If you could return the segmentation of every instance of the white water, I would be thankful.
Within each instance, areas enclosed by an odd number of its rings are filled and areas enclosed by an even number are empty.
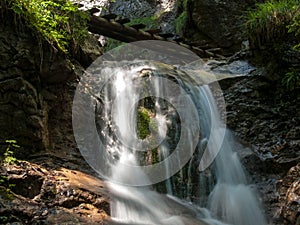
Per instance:
[[[203,152],[206,147],[212,152],[221,145],[221,150],[211,167],[199,174],[199,192],[198,201],[191,203],[170,195],[176,192],[176,188],[169,178],[164,184],[169,195],[163,195],[153,191],[151,187],[132,187],[114,183],[108,183],[112,197],[111,206],[111,215],[113,220],[121,224],[149,224],[162,225],[167,224],[178,225],[201,224],[222,225],[226,224],[237,225],[266,225],[265,220],[255,196],[247,185],[246,177],[243,168],[235,150],[235,143],[228,133],[223,139],[222,134],[226,128],[220,118],[215,100],[209,87],[205,85],[201,87],[192,87],[188,84],[183,84],[190,88],[191,95],[199,111],[201,135],[198,146],[200,152]],[[112,123],[117,131],[120,141],[116,141],[108,146],[109,151],[116,153],[119,159],[112,167],[112,179],[127,184],[134,184],[136,180],[145,181],[140,183],[149,183],[147,175],[139,168],[139,161],[136,157],[136,153],[133,149],[139,148],[141,144],[132,133],[136,134],[136,109],[132,108],[140,97],[136,81],[138,68],[127,71],[117,69],[117,75],[113,86],[115,94]],[[166,115],[162,115],[162,111],[158,105],[160,101],[156,101],[156,116],[153,118],[159,126],[158,130],[159,136],[165,136],[165,129],[167,121]],[[192,160],[188,166],[187,191],[187,196],[181,196],[189,200],[192,192],[189,188],[192,184]],[[163,141],[160,150],[162,160],[170,154],[169,146]],[[156,84],[155,91],[158,92],[164,89],[160,84]],[[183,172],[179,172],[180,179],[184,179]],[[166,165],[165,169],[169,175],[169,165]],[[111,110],[111,106],[107,106],[107,111]]]
[[[261,225],[266,224],[262,213],[254,194],[253,194],[251,189],[246,185],[247,181],[243,168],[236,152],[233,151],[236,144],[228,131],[225,138],[220,137],[220,129],[225,129],[224,124],[222,124],[216,105],[214,98],[208,86],[204,86],[200,88],[201,96],[205,96],[207,101],[202,101],[200,103],[205,114],[213,118],[215,127],[210,127],[206,125],[202,126],[204,128],[202,132],[203,136],[208,134],[208,129],[211,128],[210,137],[211,142],[208,142],[207,149],[212,149],[216,146],[220,145],[221,149],[215,161],[216,184],[209,196],[208,206],[214,216],[228,223],[238,225]],[[205,121],[201,121],[201,124],[205,124]],[[211,107],[206,107],[208,103]]]

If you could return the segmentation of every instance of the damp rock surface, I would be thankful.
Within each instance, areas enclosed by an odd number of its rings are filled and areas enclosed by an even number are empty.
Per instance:
[[[247,153],[242,153],[242,161],[250,176],[250,182],[256,184],[256,187],[260,194],[260,198],[265,208],[266,213],[272,224],[298,224],[297,220],[299,215],[299,207],[298,203],[299,193],[299,178],[300,146],[299,129],[300,125],[299,114],[299,97],[285,96],[287,101],[282,101],[279,93],[274,91],[269,81],[262,76],[263,72],[260,69],[253,73],[259,76],[246,77],[228,86],[225,85],[224,95],[227,106],[227,125],[244,146],[248,149]]]
[[[41,224],[103,224],[108,217],[109,211],[109,206],[108,199],[103,194],[106,188],[103,182],[92,176],[78,171],[67,169],[62,167],[56,170],[45,165],[43,166],[33,163],[21,161],[16,164],[2,167],[1,176],[6,176],[10,185],[9,197],[1,192],[0,198],[1,210],[0,223]]]

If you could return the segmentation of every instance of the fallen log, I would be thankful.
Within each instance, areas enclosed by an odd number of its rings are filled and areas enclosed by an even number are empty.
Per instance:
[[[180,42],[166,39],[171,35],[161,35],[151,31],[147,32],[139,29],[138,24],[134,27],[125,25],[113,20],[106,19],[112,17],[100,17],[93,15],[90,18],[88,25],[88,28],[90,32],[98,34],[105,36],[124,42],[132,42],[146,40],[155,40],[168,41],[182,46],[189,49],[194,52],[201,57],[207,57],[224,58],[223,56],[203,49],[199,48]]]

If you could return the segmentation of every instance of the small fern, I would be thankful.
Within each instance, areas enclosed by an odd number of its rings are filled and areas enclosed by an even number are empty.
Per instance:
[[[20,148],[19,144],[18,146],[16,140],[6,140],[7,145],[8,144],[5,151],[3,155],[3,160],[4,164],[14,164],[18,161],[17,160],[14,156],[15,151],[19,149]]]
[[[300,88],[300,71],[294,68],[291,68],[289,72],[286,73],[282,80],[282,84],[290,91],[294,91],[299,88]]]

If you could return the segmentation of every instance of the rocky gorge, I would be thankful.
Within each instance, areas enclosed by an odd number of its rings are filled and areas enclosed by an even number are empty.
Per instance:
[[[5,4],[1,1],[0,64],[0,126],[1,156],[9,144],[5,140],[16,140],[21,147],[13,152],[19,160],[16,164],[2,164],[1,168],[0,223],[5,224],[95,224],[116,223],[110,221],[109,194],[106,185],[87,164],[80,154],[73,136],[72,123],[72,102],[77,83],[85,69],[99,56],[103,53],[103,48],[95,36],[90,35],[75,54],[66,55],[38,35],[29,27],[11,10],[3,10]],[[231,73],[248,65],[247,76],[228,79],[219,82],[225,97],[227,124],[243,147],[239,155],[249,175],[250,182],[259,193],[269,224],[300,224],[300,150],[300,132],[299,95],[292,93],[288,94],[276,91],[277,77],[269,71],[274,61],[267,62],[264,66],[251,58],[257,54],[256,50],[247,49],[247,38],[241,26],[243,20],[238,20],[246,8],[255,5],[254,0],[243,4],[238,1],[187,1],[187,19],[183,29],[182,35],[193,44],[209,49],[218,47],[227,58],[223,60],[217,59],[206,59],[209,71]],[[134,18],[159,14],[159,22],[167,32],[176,32],[170,22],[180,14],[184,7],[175,7],[175,1],[148,1],[117,1],[107,8],[110,12]],[[286,63],[291,62],[300,66],[299,53],[286,50],[282,57]],[[239,63],[250,60],[250,64]],[[139,7],[132,7],[139,3]],[[178,0],[179,5],[184,3]]]

